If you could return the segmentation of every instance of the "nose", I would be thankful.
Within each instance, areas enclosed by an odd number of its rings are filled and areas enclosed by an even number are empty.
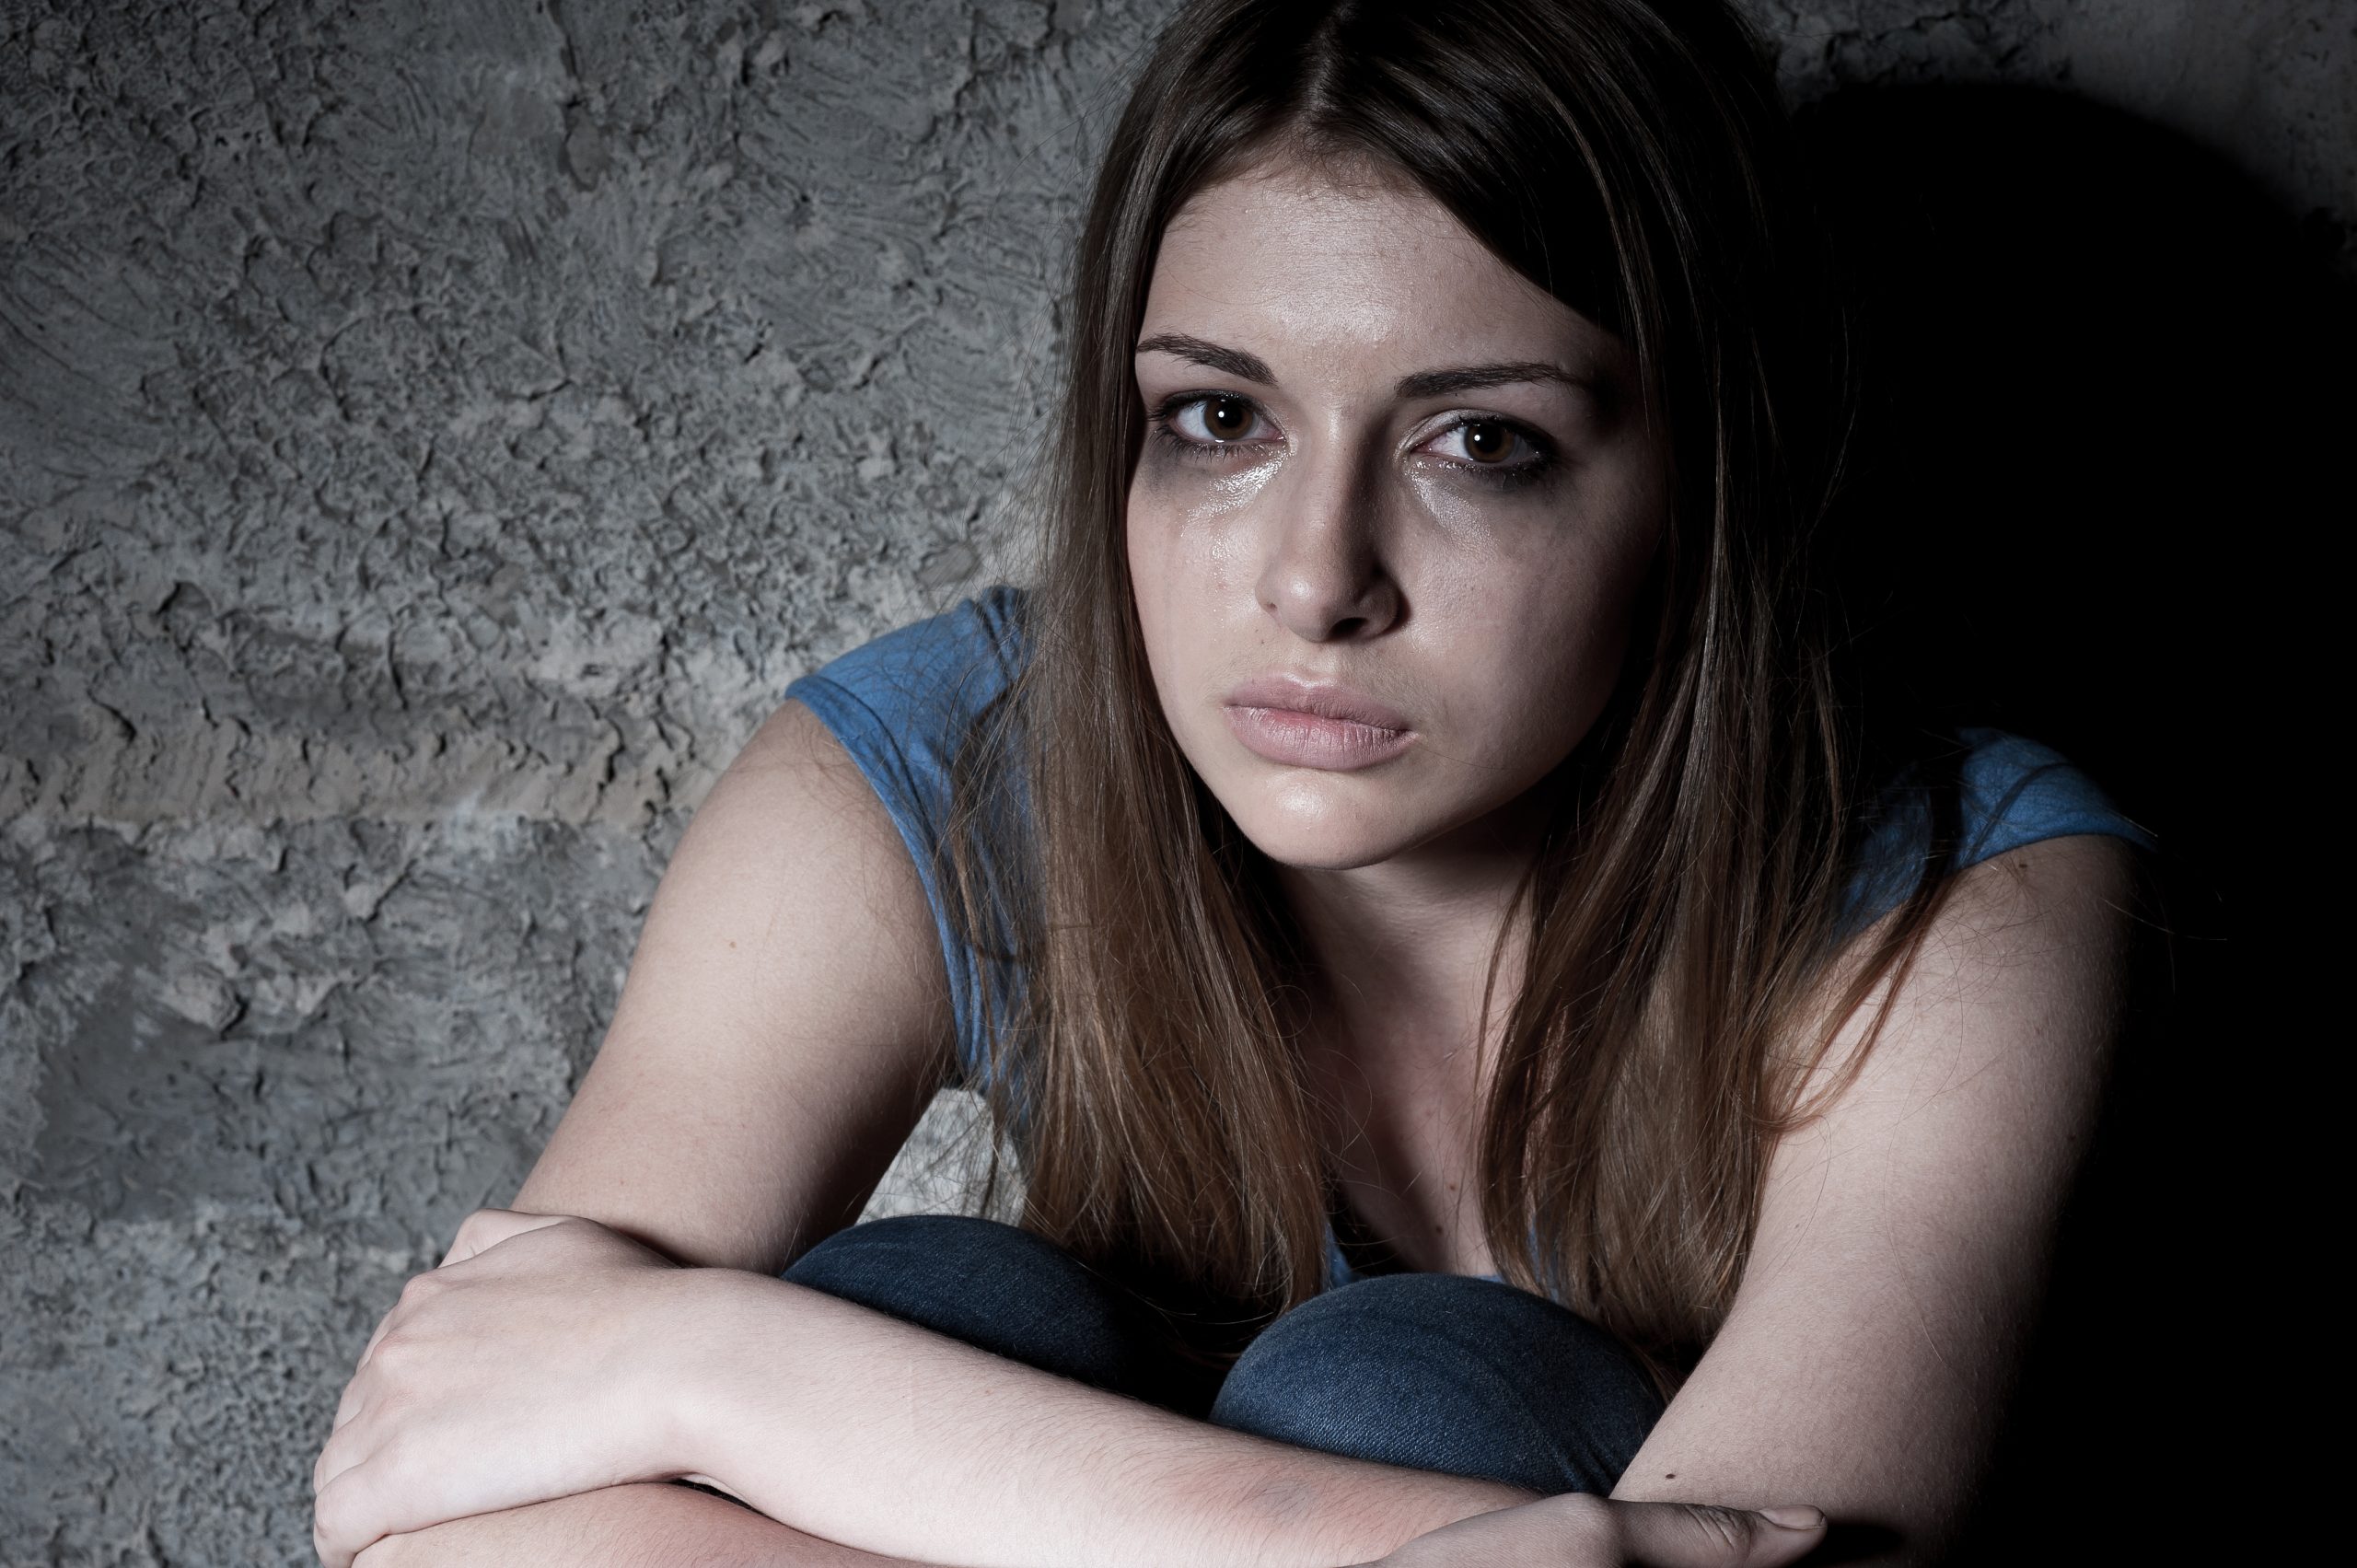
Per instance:
[[[1287,483],[1263,492],[1263,502],[1271,505],[1272,519],[1264,537],[1264,561],[1255,587],[1262,609],[1295,634],[1313,643],[1360,639],[1379,634],[1398,622],[1403,598],[1382,557],[1376,486],[1364,470],[1339,452],[1291,467]]]

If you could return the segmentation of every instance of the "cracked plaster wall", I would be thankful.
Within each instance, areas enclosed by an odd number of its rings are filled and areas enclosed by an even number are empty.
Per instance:
[[[0,1564],[306,1562],[308,1467],[343,1373],[374,1319],[468,1208],[509,1195],[595,1048],[661,865],[702,793],[795,673],[1008,571],[1016,543],[998,509],[1045,414],[1057,320],[1051,295],[1093,145],[1160,7],[1100,0],[639,6],[615,2],[0,0]],[[2215,149],[2332,235],[2357,209],[2356,12],[2331,0],[1761,3],[1796,101],[1851,81],[2051,83],[2172,126]],[[879,1203],[939,1202],[944,1185],[922,1158],[898,1168]],[[911,1154],[936,1157],[957,1121],[948,1104]]]

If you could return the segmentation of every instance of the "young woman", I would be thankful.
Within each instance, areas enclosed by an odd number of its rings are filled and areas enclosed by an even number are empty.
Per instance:
[[[1782,1564],[1824,1547],[1843,1560],[1934,1561],[1955,1539],[1989,1454],[2120,1020],[2143,835],[2051,751],[1987,729],[1902,746],[1845,703],[1811,547],[1833,497],[1845,417],[1841,327],[1756,42],[1703,0],[1474,0],[1443,8],[1351,0],[1202,0],[1172,21],[1111,141],[1079,248],[1064,416],[1051,436],[1039,575],[890,634],[797,683],[712,793],[664,878],[604,1051],[512,1209],[470,1215],[443,1267],[412,1280],[366,1350],[315,1472],[322,1561],[1048,1564]],[[945,1216],[850,1225],[929,1097],[947,1082],[984,1088],[1025,1179],[1022,1226]]]

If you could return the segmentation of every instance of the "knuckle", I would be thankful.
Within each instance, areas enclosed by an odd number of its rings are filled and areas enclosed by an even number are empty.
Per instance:
[[[345,1458],[348,1446],[340,1433],[325,1445],[315,1460],[312,1471],[312,1490],[316,1513],[323,1505],[337,1480],[351,1468]]]
[[[313,1535],[324,1557],[336,1551],[348,1551],[360,1526],[360,1504],[356,1489],[339,1479],[322,1491],[315,1500],[313,1514]]]
[[[414,1338],[414,1331],[405,1323],[393,1323],[387,1326],[378,1336],[368,1358],[370,1365],[380,1369],[388,1358],[405,1359]]]
[[[1704,1504],[1688,1506],[1685,1516],[1689,1527],[1703,1544],[1735,1555],[1747,1551],[1754,1539],[1756,1522],[1754,1516],[1746,1511]]]
[[[315,1498],[324,1490],[328,1481],[343,1468],[340,1461],[346,1440],[340,1430],[325,1443],[316,1457],[312,1469],[312,1490]]]
[[[1602,1554],[1617,1547],[1620,1536],[1619,1516],[1608,1500],[1592,1493],[1582,1493],[1562,1495],[1555,1501],[1566,1543],[1577,1551]]]

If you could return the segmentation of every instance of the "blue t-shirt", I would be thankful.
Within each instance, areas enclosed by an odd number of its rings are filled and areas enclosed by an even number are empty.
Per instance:
[[[976,956],[956,935],[935,855],[947,827],[953,758],[975,719],[1014,680],[1026,653],[1021,628],[1022,589],[1001,585],[939,614],[879,636],[789,684],[784,695],[803,702],[835,735],[876,790],[911,854],[935,918],[948,974],[958,1062],[969,1085],[984,1082],[993,1029],[982,1016]],[[1994,729],[1962,728],[1958,761],[1959,865],[1976,864],[2033,842],[2072,834],[2105,833],[2155,850],[2153,837],[2120,813],[2091,778],[2041,743]],[[1859,929],[1902,900],[1919,877],[1933,828],[1926,793],[1905,772],[1884,785],[1844,903],[1844,926]],[[1001,1018],[1021,974],[1000,958],[985,958]],[[1329,1246],[1335,1283],[1352,1277],[1336,1247]]]

